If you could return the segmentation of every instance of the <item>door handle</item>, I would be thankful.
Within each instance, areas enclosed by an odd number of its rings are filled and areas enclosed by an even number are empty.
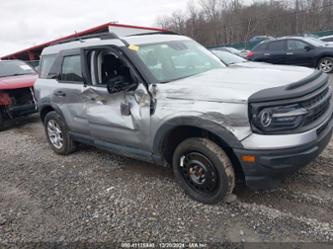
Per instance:
[[[66,93],[62,91],[56,91],[54,94],[55,96],[60,97],[65,97],[66,95]]]
[[[270,53],[266,53],[263,55],[267,56],[270,56]]]
[[[287,55],[294,55],[294,53],[292,52],[287,52]]]

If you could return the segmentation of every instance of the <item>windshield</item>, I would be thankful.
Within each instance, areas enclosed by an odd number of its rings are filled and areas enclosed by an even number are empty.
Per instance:
[[[212,50],[213,53],[223,62],[228,65],[234,64],[237,63],[242,63],[248,61],[243,58],[234,54],[233,54],[229,52],[218,50]]]
[[[154,44],[144,45],[138,49],[138,54],[144,63],[159,82],[164,83],[202,73],[213,69],[225,67],[223,63],[209,51],[205,48],[192,40],[188,40],[184,41],[172,41]]]
[[[14,76],[18,75],[35,74],[37,74],[36,73],[30,66],[25,63],[21,61],[14,60],[12,61],[0,61],[0,77]]]

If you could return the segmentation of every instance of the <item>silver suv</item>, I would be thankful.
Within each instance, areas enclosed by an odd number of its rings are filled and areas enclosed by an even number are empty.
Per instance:
[[[41,118],[45,126],[47,138],[51,147],[56,153],[65,155],[74,152],[77,143],[89,144],[115,153],[165,166],[171,166],[177,181],[189,196],[204,203],[216,203],[232,193],[236,180],[244,180],[247,185],[254,188],[275,187],[283,177],[308,164],[318,156],[332,138],[332,92],[327,75],[313,69],[286,66],[228,67],[204,47],[187,37],[168,34],[152,34],[120,38],[110,34],[102,34],[98,37],[87,37],[46,48],[42,53],[40,78],[35,86]]]

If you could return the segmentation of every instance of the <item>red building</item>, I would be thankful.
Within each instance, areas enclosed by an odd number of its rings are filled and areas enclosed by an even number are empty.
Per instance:
[[[102,25],[86,30],[76,33],[54,40],[38,45],[4,56],[0,59],[18,59],[26,61],[31,61],[38,60],[41,53],[44,48],[51,45],[65,40],[74,38],[82,36],[90,35],[98,33],[113,32],[119,36],[126,36],[130,35],[139,34],[159,32],[167,32],[169,31],[158,28],[153,28],[137,26],[128,25],[111,23],[107,23]]]

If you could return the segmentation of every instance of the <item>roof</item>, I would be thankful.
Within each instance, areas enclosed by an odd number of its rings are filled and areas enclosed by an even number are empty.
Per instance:
[[[110,45],[114,45],[122,47],[126,45],[121,39],[108,39],[91,38],[87,39],[74,41],[53,45],[48,47],[43,50],[42,55],[55,54],[62,50],[67,50],[77,48],[81,48],[91,46]],[[191,40],[188,37],[179,35],[159,34],[152,34],[150,35],[138,35],[126,37],[123,37],[123,40],[129,43],[129,44],[142,45],[146,44],[164,42],[182,40]]]
[[[282,36],[284,37],[280,37],[268,39],[262,41],[258,44],[256,45],[258,45],[274,41],[277,41],[289,39],[306,39],[306,37],[300,36]]]
[[[18,56],[23,53],[35,52],[40,53],[44,48],[56,43],[73,38],[87,35],[95,33],[107,32],[111,30],[113,32],[120,36],[124,36],[132,34],[137,34],[151,32],[167,32],[169,31],[159,28],[154,28],[139,26],[120,24],[110,22],[99,26],[79,32],[47,42],[16,52],[1,57],[1,59],[12,59]]]

